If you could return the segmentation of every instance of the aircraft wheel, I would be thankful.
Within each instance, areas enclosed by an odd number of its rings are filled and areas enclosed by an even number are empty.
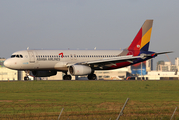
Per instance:
[[[89,74],[88,77],[89,80],[96,80],[96,75],[94,74]]]
[[[29,79],[29,77],[27,76],[23,78],[25,79],[23,80],[28,81]]]
[[[63,78],[63,80],[71,80],[71,75],[64,75]]]

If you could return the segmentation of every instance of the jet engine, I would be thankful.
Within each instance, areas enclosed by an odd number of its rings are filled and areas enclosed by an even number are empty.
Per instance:
[[[80,75],[78,76],[83,75],[87,75],[92,73],[92,71],[91,67],[83,65],[74,65],[69,67],[69,71],[71,75]]]
[[[36,77],[47,77],[52,76],[57,74],[57,71],[32,71],[32,74]]]

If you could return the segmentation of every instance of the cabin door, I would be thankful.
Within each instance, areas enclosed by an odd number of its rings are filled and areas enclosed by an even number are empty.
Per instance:
[[[29,62],[31,63],[35,63],[35,56],[33,52],[34,51],[28,51],[29,57]]]

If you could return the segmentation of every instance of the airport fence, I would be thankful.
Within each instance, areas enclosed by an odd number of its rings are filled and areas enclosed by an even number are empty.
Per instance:
[[[179,120],[179,111],[177,111],[177,107],[178,103],[169,103],[171,102],[163,103],[159,103],[155,104],[149,103],[136,103],[132,101],[128,101],[128,102],[125,107],[125,105],[121,103],[107,102],[95,104],[94,103],[82,104],[65,103],[61,104],[56,103],[50,104],[52,103],[37,104],[33,103],[23,104],[18,103],[10,104],[0,104],[0,119],[3,120],[119,120],[168,120],[172,119],[173,120]]]

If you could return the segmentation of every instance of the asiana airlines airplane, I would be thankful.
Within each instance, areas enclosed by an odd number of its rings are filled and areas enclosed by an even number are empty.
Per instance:
[[[152,30],[153,20],[146,20],[133,40],[129,47],[123,50],[26,50],[14,52],[4,63],[4,65],[8,68],[16,70],[24,70],[26,73],[26,77],[25,75],[24,80],[28,80],[28,74],[30,70],[34,76],[37,77],[47,77],[51,76],[56,75],[58,71],[61,71],[66,74],[63,77],[64,80],[71,80],[71,75],[75,76],[79,76],[88,75],[88,79],[91,80],[95,80],[96,78],[96,74],[95,76],[94,71],[99,70],[108,70],[120,68],[136,64],[147,60],[155,57],[160,54],[170,53],[172,52],[165,52],[157,53],[150,51],[148,51],[149,48],[150,38]]]

